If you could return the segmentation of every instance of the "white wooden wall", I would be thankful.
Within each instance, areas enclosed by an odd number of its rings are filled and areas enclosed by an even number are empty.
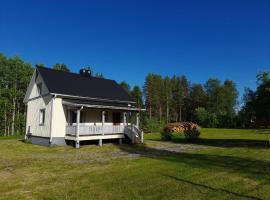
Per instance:
[[[36,99],[28,102],[27,105],[27,111],[26,128],[26,132],[28,132],[30,126],[30,131],[33,135],[45,137],[49,137],[50,136],[51,110],[51,98],[50,96],[46,96],[46,97]],[[45,109],[45,120],[44,125],[39,125],[40,109]]]

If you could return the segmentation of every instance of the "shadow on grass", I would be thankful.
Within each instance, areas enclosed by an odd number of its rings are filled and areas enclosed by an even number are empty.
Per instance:
[[[171,142],[175,143],[192,144],[202,145],[207,146],[222,147],[226,148],[235,147],[254,148],[257,149],[264,148],[269,148],[269,141],[265,140],[266,141],[262,140],[242,139],[212,139],[200,138],[196,140],[192,141],[187,141],[186,139],[182,138],[174,138]],[[148,140],[157,141],[162,141],[160,140],[154,139],[150,139]]]
[[[220,188],[216,188],[209,186],[197,183],[187,180],[172,176],[168,175],[163,175],[165,176],[180,182],[189,184],[193,186],[203,188],[208,190],[212,190],[212,191],[225,193],[231,195],[242,198],[245,198],[257,200],[261,200],[261,198],[256,197],[247,195],[234,192]]]
[[[251,179],[270,184],[270,163],[269,161],[250,159],[252,158],[244,158],[232,156],[217,155],[213,155],[196,153],[186,153],[188,152],[178,153],[174,152],[145,146],[146,145],[119,145],[118,147],[123,151],[140,154],[142,156],[151,158],[162,159],[172,162],[183,163],[195,168],[201,168],[205,169],[221,171],[225,171],[233,174],[242,175]]]
[[[269,134],[270,136],[270,129],[251,129],[250,132],[258,134]]]

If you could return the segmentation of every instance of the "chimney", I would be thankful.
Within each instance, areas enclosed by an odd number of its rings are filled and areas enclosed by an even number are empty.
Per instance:
[[[85,68],[81,69],[80,68],[79,74],[84,77],[91,77],[92,75],[92,71],[90,67]]]

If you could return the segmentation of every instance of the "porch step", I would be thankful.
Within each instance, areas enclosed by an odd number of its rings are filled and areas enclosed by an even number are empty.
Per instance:
[[[143,132],[136,127],[137,126],[132,125],[130,126],[128,126],[125,132],[125,134],[133,144],[136,144],[143,143]]]

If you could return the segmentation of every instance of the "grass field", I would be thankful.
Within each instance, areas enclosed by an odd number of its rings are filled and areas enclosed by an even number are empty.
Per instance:
[[[270,136],[270,130],[203,129],[200,140],[191,144],[186,142],[181,136],[174,137],[172,142],[166,142],[160,141],[160,134],[151,134],[145,135],[145,145],[127,145],[105,144],[102,148],[95,145],[85,145],[78,149],[71,147],[54,147],[50,148],[24,143],[17,139],[0,139],[0,199],[270,199],[270,150],[266,146]]]

